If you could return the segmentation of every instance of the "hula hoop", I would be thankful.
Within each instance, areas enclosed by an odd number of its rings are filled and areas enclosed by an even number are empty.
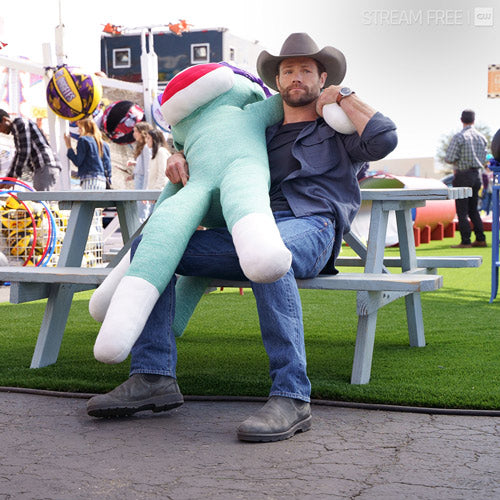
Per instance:
[[[52,256],[54,252],[56,247],[57,237],[57,225],[50,209],[43,201],[38,202],[41,204],[45,211],[49,222],[49,226],[48,229],[49,235],[47,239],[47,243],[41,258],[35,266],[46,267]],[[4,179],[10,183],[19,185],[32,192],[35,190],[30,186],[24,182],[14,178],[7,177],[2,179]],[[46,259],[46,255],[50,249],[50,253]],[[44,262],[44,257],[46,260]]]
[[[33,255],[36,245],[37,239],[37,235],[36,222],[32,212],[26,204],[21,200],[19,200],[17,196],[11,192],[8,192],[10,197],[11,196],[17,200],[25,209],[31,218],[33,230],[33,242],[31,246],[31,249],[27,257],[24,261],[22,266],[25,267]]]
[[[42,201],[40,201],[48,220],[48,233],[47,242],[41,256],[40,260],[36,263],[35,267],[46,267],[52,256],[55,250],[57,238],[57,226],[53,215],[49,207]],[[0,177],[0,182],[6,182],[23,187],[29,191],[33,192],[34,189],[26,183],[15,178],[7,177]],[[33,219],[31,211],[25,204],[14,195],[17,200],[24,206],[32,218]],[[11,195],[20,191],[14,190],[0,191]],[[33,226],[36,232],[36,226],[33,221]],[[32,249],[34,250],[35,246],[33,245]]]

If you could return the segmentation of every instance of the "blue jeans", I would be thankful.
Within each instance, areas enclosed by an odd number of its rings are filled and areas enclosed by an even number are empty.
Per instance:
[[[483,193],[483,196],[481,210],[484,210],[486,213],[486,215],[489,215],[490,209],[491,211],[492,197],[492,192],[487,191]]]
[[[320,216],[296,217],[290,212],[275,212],[275,218],[283,240],[293,255],[291,270],[278,281],[269,284],[251,283],[258,310],[262,338],[270,363],[270,374],[272,382],[270,395],[294,398],[310,401],[310,382],[307,376],[301,302],[295,278],[313,278],[322,270],[331,255],[335,233],[334,223],[330,219]],[[177,350],[172,326],[175,310],[175,276],[158,300],[141,335],[133,347],[130,374],[141,373],[157,374],[176,377]],[[220,228],[194,232],[176,272],[181,275],[212,277],[222,279],[247,280],[241,270],[231,237],[227,229]],[[139,241],[135,241],[133,253]]]

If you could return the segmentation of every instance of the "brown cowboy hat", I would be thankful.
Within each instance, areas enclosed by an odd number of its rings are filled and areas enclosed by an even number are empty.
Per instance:
[[[279,65],[284,59],[296,57],[310,57],[322,63],[328,75],[325,85],[339,84],[344,78],[346,71],[346,62],[344,54],[334,47],[327,46],[320,50],[312,38],[307,33],[293,33],[284,42],[279,56],[274,56],[263,50],[259,55],[257,61],[257,70],[259,75],[267,86],[277,91],[275,78],[278,72]]]

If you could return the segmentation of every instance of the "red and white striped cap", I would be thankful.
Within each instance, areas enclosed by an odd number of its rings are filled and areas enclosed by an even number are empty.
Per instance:
[[[198,108],[231,89],[234,84],[234,73],[229,67],[214,63],[208,63],[190,67],[177,74],[168,84],[163,93],[161,104],[161,110],[166,122],[173,126],[189,115]]]

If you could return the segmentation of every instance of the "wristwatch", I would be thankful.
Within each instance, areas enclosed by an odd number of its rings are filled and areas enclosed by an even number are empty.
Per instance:
[[[336,99],[336,102],[339,106],[343,99],[355,93],[354,91],[347,87],[342,87],[339,92]]]

